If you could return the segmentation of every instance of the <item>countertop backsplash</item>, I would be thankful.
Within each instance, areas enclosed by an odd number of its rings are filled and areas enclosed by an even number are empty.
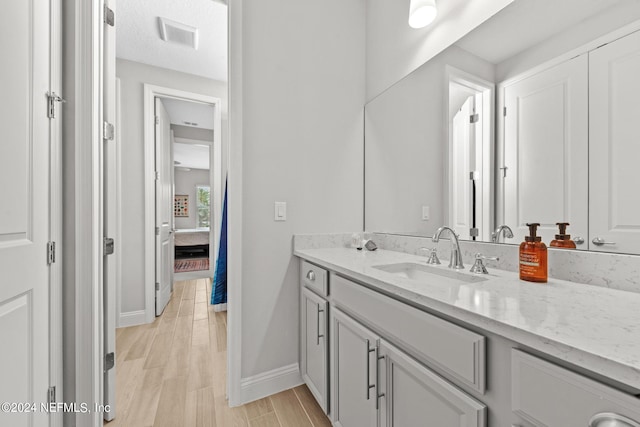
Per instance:
[[[575,282],[633,292],[640,293],[640,256],[561,249],[549,249],[548,259],[549,277]],[[450,246],[449,240],[443,238],[437,245],[430,238],[376,233],[360,233],[367,239],[373,240],[380,249],[426,256],[426,252],[420,249],[438,247],[438,255],[443,263],[448,261]],[[476,252],[491,257],[500,257],[499,261],[485,261],[486,266],[489,270],[493,267],[503,270],[517,272],[519,247],[514,244],[496,244],[481,242],[459,241],[466,269],[472,266]],[[337,247],[350,247],[353,233],[341,233],[294,235],[294,249],[311,249]]]

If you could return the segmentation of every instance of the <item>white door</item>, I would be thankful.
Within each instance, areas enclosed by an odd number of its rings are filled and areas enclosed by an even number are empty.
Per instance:
[[[474,223],[474,211],[475,203],[473,190],[479,172],[476,167],[475,154],[475,125],[471,120],[472,115],[475,114],[475,96],[469,96],[452,120],[452,160],[451,164],[452,170],[451,175],[453,190],[451,211],[451,225],[461,239],[468,240],[472,237],[471,230],[476,227]]]
[[[454,427],[486,427],[486,406],[472,398],[395,347],[381,339],[379,352],[380,394],[385,393],[380,402],[380,425],[387,427],[441,426]]]
[[[588,169],[588,108],[587,55],[582,55],[505,87],[504,92],[506,112],[504,119],[504,165],[507,169],[504,179],[504,223],[513,229],[515,242],[520,242],[529,233],[525,223],[540,223],[539,234],[547,245],[555,236],[558,222],[570,222],[569,233],[574,237],[586,237],[588,233]],[[588,249],[587,245],[578,245],[578,249]]]
[[[378,422],[376,403],[376,384],[377,378],[375,349],[379,338],[366,328],[337,309],[333,309],[331,315],[332,321],[333,363],[332,370],[333,388],[332,413],[334,425],[338,427],[375,427]]]
[[[0,411],[0,426],[26,426],[44,427],[49,425],[49,415],[40,409],[40,403],[46,403],[49,377],[49,274],[47,244],[49,239],[50,195],[50,138],[47,105],[50,79],[50,3],[46,0],[5,1],[0,20],[0,49],[4,59],[0,71],[0,79],[3,83],[3,99],[0,105],[0,128],[3,134],[0,148],[0,402],[19,403],[32,402],[38,405],[37,411],[18,413]]]
[[[155,155],[156,179],[155,184],[156,204],[156,255],[155,259],[156,269],[156,316],[161,315],[171,296],[173,263],[171,263],[174,244],[172,225],[173,224],[172,173],[173,166],[170,130],[170,118],[161,100],[156,97],[155,102]]]
[[[590,214],[589,233],[589,249],[599,251],[640,254],[640,192],[638,188],[638,163],[640,159],[640,128],[637,121],[640,116],[640,33],[635,33],[599,48],[589,54],[589,83],[590,131],[589,154],[589,210]]]
[[[104,197],[103,210],[103,231],[105,239],[112,239],[116,235],[117,197],[117,163],[116,146],[119,142],[117,138],[116,105],[115,41],[115,27],[108,23],[104,23],[104,40],[103,61],[104,67],[103,110],[104,120],[114,126],[114,131],[112,135],[104,135],[103,156],[103,191]],[[103,404],[111,410],[104,412],[104,420],[111,421],[116,416],[115,399],[115,372],[116,292],[116,248],[121,242],[113,242],[114,253],[110,255],[105,254],[103,260],[103,318],[105,365],[110,364],[111,359],[115,363],[110,370],[106,365],[103,380]],[[115,13],[115,0],[105,0],[105,5]]]

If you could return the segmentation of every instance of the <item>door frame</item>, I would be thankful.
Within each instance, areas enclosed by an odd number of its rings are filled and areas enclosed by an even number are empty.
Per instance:
[[[149,84],[144,84],[144,171],[145,181],[144,197],[145,251],[144,255],[145,263],[145,320],[150,324],[155,318],[155,261],[156,257],[155,248],[155,120],[154,101],[155,97],[166,98],[171,98],[214,105],[214,139],[210,155],[210,170],[214,170],[212,185],[214,206],[222,206],[222,151],[221,98],[165,87]],[[210,230],[210,252],[213,248],[213,259],[217,259],[217,248],[214,243],[221,224],[221,211],[216,209],[213,216],[214,222]]]
[[[449,161],[452,157],[453,145],[452,141],[453,135],[451,121],[449,115],[449,108],[450,96],[449,87],[450,83],[455,83],[466,87],[476,92],[484,94],[482,111],[483,137],[482,152],[483,162],[482,187],[478,193],[489,195],[488,200],[482,204],[482,215],[483,223],[479,225],[481,232],[478,239],[483,240],[483,236],[490,235],[494,228],[494,214],[495,196],[491,190],[494,188],[495,177],[492,172],[493,168],[496,144],[495,137],[495,107],[496,91],[495,84],[447,64],[445,75],[444,105],[443,112],[444,119],[445,141],[447,141],[447,147],[444,151],[444,163],[445,175],[449,177],[446,181],[443,194],[445,195],[444,206],[444,218],[450,218],[452,201],[449,196],[452,192],[452,172]]]

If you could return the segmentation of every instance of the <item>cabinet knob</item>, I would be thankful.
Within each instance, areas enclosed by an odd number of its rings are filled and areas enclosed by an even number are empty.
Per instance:
[[[585,239],[583,237],[577,236],[576,237],[572,239],[576,245],[581,245],[585,243]]]
[[[315,272],[311,270],[310,269],[306,275],[306,278],[311,281],[315,281],[316,277]]]
[[[613,413],[600,413],[593,416],[589,422],[588,427],[640,427],[640,423],[619,414]]]

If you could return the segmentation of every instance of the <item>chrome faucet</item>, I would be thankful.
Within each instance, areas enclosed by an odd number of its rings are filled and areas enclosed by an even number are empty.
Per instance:
[[[438,242],[443,231],[448,230],[451,236],[451,253],[450,257],[449,268],[459,269],[463,269],[464,267],[462,259],[462,255],[460,249],[458,237],[453,229],[447,226],[441,226],[435,233],[432,238],[433,243],[437,243]]]
[[[506,225],[500,225],[491,235],[491,239],[493,243],[499,243],[500,237],[501,234],[504,233],[504,237],[507,238],[512,238],[514,237],[512,229],[508,226]]]

